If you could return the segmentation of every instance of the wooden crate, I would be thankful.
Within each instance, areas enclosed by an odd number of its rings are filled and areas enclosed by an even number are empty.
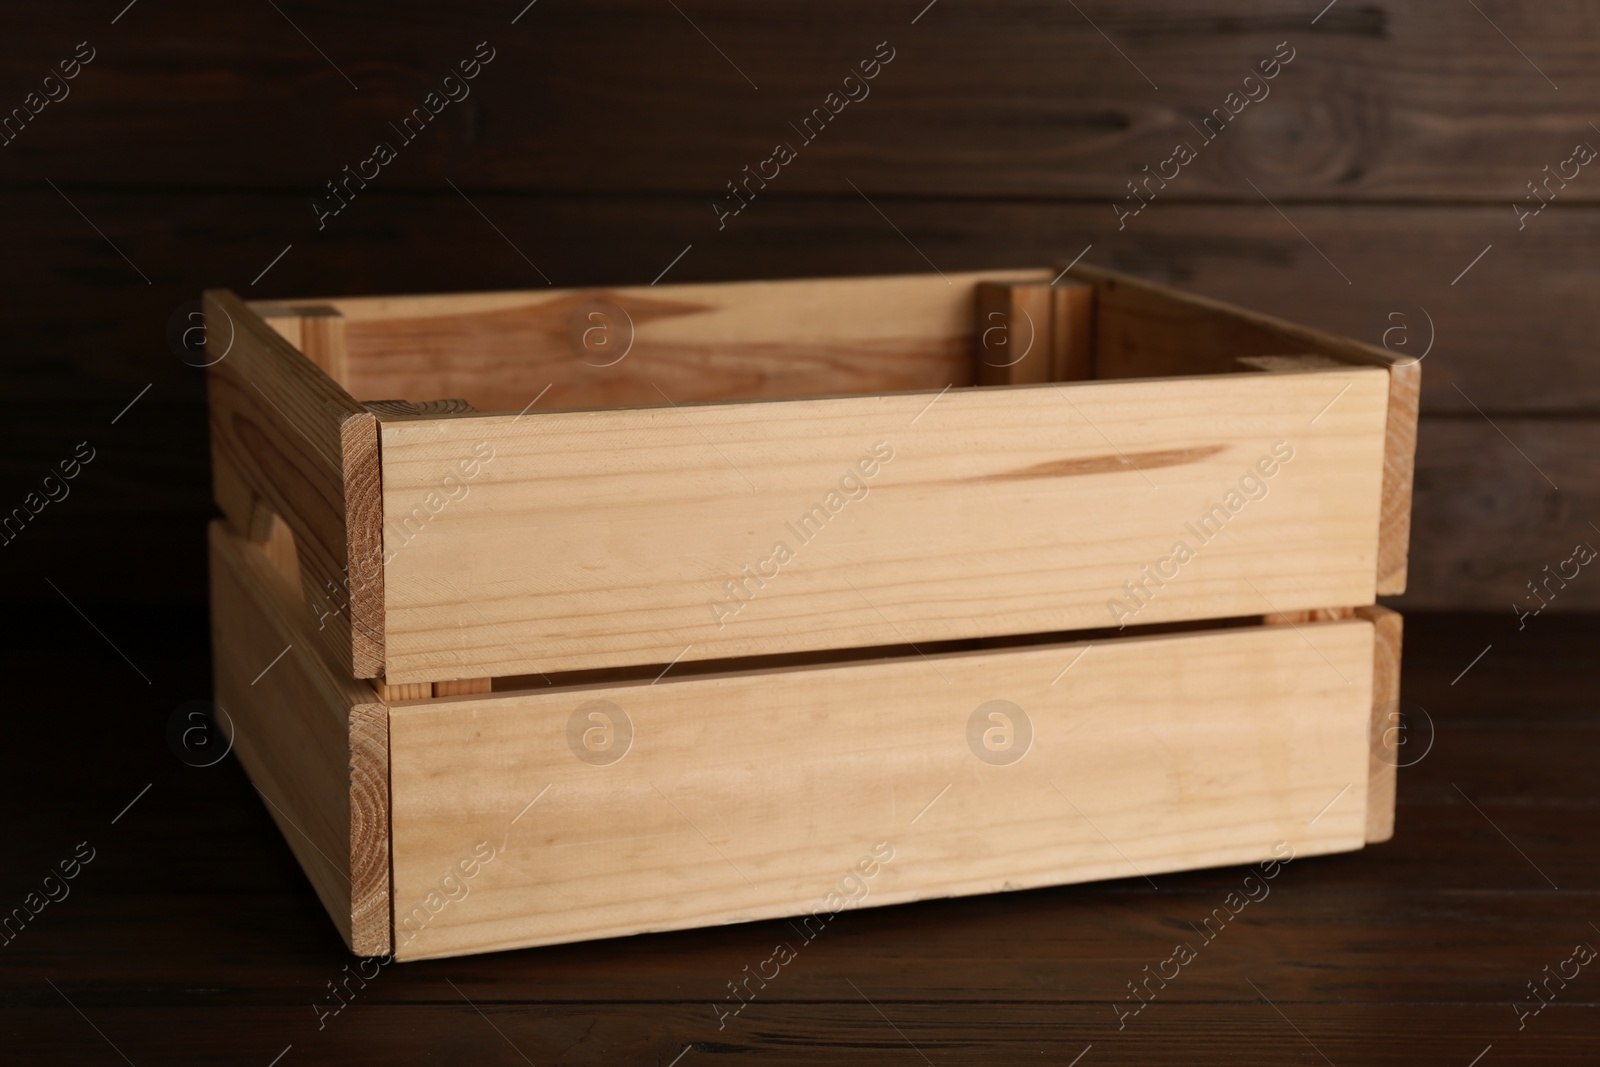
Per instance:
[[[1103,271],[1081,269],[246,304],[224,290],[206,294],[215,491],[224,515],[210,534],[218,699],[236,728],[235,748],[353,951],[420,958],[787,915],[818,925],[844,907],[1111,878],[1358,848],[1392,833],[1400,618],[1374,599],[1404,589],[1418,369],[1371,347]]]

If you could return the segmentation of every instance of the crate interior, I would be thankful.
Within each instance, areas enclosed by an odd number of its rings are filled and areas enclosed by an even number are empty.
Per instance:
[[[1375,360],[1362,346],[1106,272],[1047,268],[963,273],[340,299],[256,305],[256,309],[361,401],[460,402],[479,412],[518,412],[539,396],[541,410],[596,408],[868,394],[990,385],[1231,372],[1239,356],[1318,353],[1367,364]],[[1087,298],[1068,309],[1053,297],[1068,288]],[[1009,303],[1009,290],[1033,290]]]
[[[881,393],[972,386],[981,374],[974,298],[980,281],[1048,283],[1049,270],[957,274],[402,297],[353,298],[264,307],[269,321],[283,330],[294,314],[327,313],[342,319],[344,353],[339,361],[325,361],[304,338],[290,336],[361,402],[462,400],[479,412],[519,411],[549,387],[541,408],[572,409]],[[1046,341],[1040,328],[1037,359],[1045,358]]]
[[[1154,374],[1227,373],[1238,355],[1283,354],[1286,342],[1220,310],[1170,309],[1149,306],[1149,290],[1123,290],[1114,282],[1076,280],[1044,269],[769,282],[338,299],[257,308],[360,401],[464,402],[476,411],[519,411],[549,389],[543,410],[817,397],[1094,378],[1140,378]],[[1076,305],[1070,332],[1059,308],[1050,322],[1053,290],[1076,290],[1088,299]],[[339,323],[335,356],[315,342],[311,323]],[[1033,290],[1026,300],[1007,301],[1012,290]],[[1064,363],[1063,344],[1078,348]]]

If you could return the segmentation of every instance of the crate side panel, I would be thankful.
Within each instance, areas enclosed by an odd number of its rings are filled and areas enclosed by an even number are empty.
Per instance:
[[[214,492],[236,532],[254,538],[270,527],[269,515],[280,516],[293,532],[302,574],[307,618],[321,618],[313,639],[352,677],[371,678],[381,670],[383,637],[379,475],[377,421],[321,369],[230,292],[214,291],[206,293],[208,383]]]
[[[421,958],[791,915],[828,917],[844,907],[1052,885],[1356,849],[1364,842],[1374,628],[1363,619],[928,657],[846,666],[467,698],[394,708],[391,718],[397,956]]]
[[[1228,617],[1373,602],[1387,379],[1383,370],[1347,366],[1325,372],[1013,387],[885,396],[417,421],[383,426],[387,678],[394,683],[489,677]]]

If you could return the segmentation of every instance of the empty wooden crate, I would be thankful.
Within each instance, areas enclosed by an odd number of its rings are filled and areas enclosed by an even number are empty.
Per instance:
[[[1400,619],[1374,597],[1404,590],[1418,370],[1381,350],[1099,270],[1039,271],[246,304],[222,290],[206,295],[215,494],[225,516],[210,532],[218,699],[235,731],[235,749],[353,951],[419,958],[788,915],[820,922],[843,908],[1355,849],[1391,833]]]

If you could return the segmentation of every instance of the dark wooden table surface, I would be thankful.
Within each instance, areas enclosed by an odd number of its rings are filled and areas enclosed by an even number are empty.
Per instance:
[[[1405,682],[1416,764],[1401,771],[1397,837],[1356,854],[1296,860],[1208,944],[1192,930],[1243,881],[1243,867],[1064,888],[843,913],[737,1016],[718,1023],[728,984],[795,935],[782,921],[414,964],[365,965],[372,977],[337,1014],[330,990],[354,965],[236,761],[189,767],[169,747],[168,724],[180,704],[209,694],[209,652],[202,618],[86,612],[92,624],[65,605],[33,618],[2,654],[10,679],[4,796],[3,909],[19,907],[61,860],[93,850],[93,859],[0,952],[0,1061],[9,1064],[508,1064],[1081,1064],[1583,1064],[1600,1058],[1600,961],[1578,968],[1575,946],[1600,946],[1600,724],[1593,715],[1597,618],[1543,616],[1519,632],[1507,616],[1411,616]],[[1198,956],[1119,1029],[1129,988],[1187,940]]]

